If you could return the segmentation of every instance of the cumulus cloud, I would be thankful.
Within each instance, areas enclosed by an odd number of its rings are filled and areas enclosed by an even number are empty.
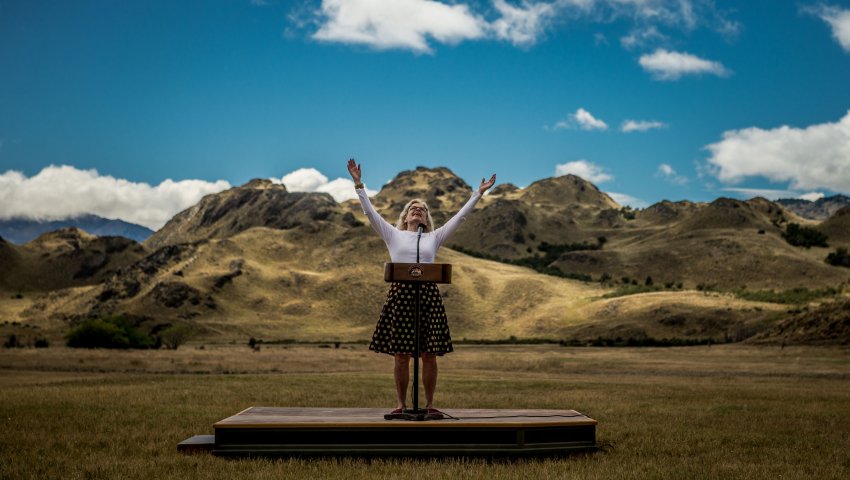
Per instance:
[[[575,175],[580,177],[595,184],[606,182],[611,180],[615,177],[608,173],[601,167],[591,162],[582,159],[562,164],[556,165],[555,172],[555,176],[561,176],[569,174]]]
[[[583,108],[579,108],[571,117],[579,126],[582,130],[606,130],[609,126],[603,121],[596,118],[589,112]]]
[[[717,10],[711,2],[695,2],[688,0],[495,0],[488,2],[444,0],[322,0],[320,7],[290,17],[290,22],[299,27],[315,24],[317,29],[311,36],[319,41],[366,45],[378,49],[406,49],[421,53],[432,53],[432,42],[453,44],[468,40],[486,40],[506,41],[518,46],[532,45],[538,42],[548,28],[565,19],[604,23],[623,18],[638,25],[630,35],[620,40],[625,47],[637,46],[666,37],[658,31],[656,24],[689,32],[701,24],[724,35],[738,24],[727,19],[724,13]]]
[[[639,64],[657,80],[678,80],[682,75],[710,74],[721,76],[728,76],[731,72],[719,62],[703,59],[689,53],[670,51],[663,49],[657,49],[654,53],[642,55],[639,59]]]
[[[604,192],[608,195],[616,202],[621,205],[627,206],[638,209],[647,207],[648,203],[640,199],[624,193],[610,192]]]
[[[723,132],[722,140],[704,147],[711,153],[706,163],[710,173],[725,183],[737,183],[749,177],[763,177],[775,182],[789,182],[791,188],[802,190],[826,189],[838,192],[850,192],[850,110],[839,122],[818,124],[802,128],[784,126],[767,130],[755,127]]]
[[[684,176],[680,175],[668,164],[661,163],[657,170],[656,175],[674,184],[679,185],[683,185],[688,183],[688,178]]]
[[[810,8],[807,11],[818,16],[830,26],[832,30],[832,35],[845,52],[850,52],[850,9],[841,9],[837,7],[823,5],[818,7]]]
[[[297,192],[322,192],[330,194],[336,202],[341,202],[352,199],[357,198],[352,180],[344,178],[338,178],[329,182],[329,178],[314,168],[301,168],[283,176],[281,179],[271,179],[277,183],[281,183],[285,185],[288,191]],[[366,191],[369,196],[373,196],[378,192],[367,188]]]
[[[175,181],[168,179],[155,186],[99,174],[95,169],[82,170],[66,165],[58,166],[50,165],[31,177],[27,177],[20,172],[10,170],[0,175],[0,218],[22,217],[39,220],[56,220],[86,214],[93,214],[112,219],[120,219],[156,230],[163,226],[173,215],[195,204],[205,195],[219,192],[232,187],[228,182],[221,180],[214,182],[195,180]]]
[[[631,132],[645,132],[652,129],[666,128],[667,124],[659,121],[649,120],[651,121],[639,120],[625,120],[621,126],[621,131],[626,133]]]
[[[321,26],[312,38],[322,41],[361,44],[380,49],[402,48],[424,53],[432,52],[427,40],[431,38],[439,42],[452,44],[465,40],[483,38],[487,26],[484,20],[471,12],[469,6],[462,4],[450,5],[431,0],[323,0],[320,10]]]

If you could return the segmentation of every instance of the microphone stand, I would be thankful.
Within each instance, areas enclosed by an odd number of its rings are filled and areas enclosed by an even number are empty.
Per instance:
[[[416,281],[415,288],[416,302],[414,328],[415,328],[414,359],[413,399],[413,409],[411,413],[416,416],[424,414],[419,408],[419,368],[420,346],[420,304],[421,300],[420,295],[420,283]],[[418,227],[416,258],[416,264],[420,263],[420,246],[421,236],[424,230],[424,225],[420,223]]]

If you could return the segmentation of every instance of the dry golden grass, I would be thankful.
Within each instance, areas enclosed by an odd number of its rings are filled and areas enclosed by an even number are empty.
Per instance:
[[[660,349],[604,349],[545,346],[463,347],[443,359],[437,404],[459,408],[574,408],[598,420],[599,453],[564,458],[490,462],[485,459],[256,459],[228,460],[205,455],[184,456],[176,452],[176,443],[195,434],[212,433],[211,424],[250,405],[353,407],[389,407],[392,395],[389,357],[368,353],[363,346],[339,350],[314,346],[266,347],[254,354],[245,346],[216,346],[168,351],[126,352],[83,351],[66,349],[0,351],[0,478],[421,478],[844,478],[850,470],[850,456],[845,447],[850,427],[850,352],[841,349],[781,348],[725,346]]]

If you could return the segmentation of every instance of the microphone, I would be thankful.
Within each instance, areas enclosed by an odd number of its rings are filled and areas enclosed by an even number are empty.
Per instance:
[[[421,223],[420,222],[417,228],[418,232],[417,238],[416,253],[416,263],[420,263],[420,245],[419,245],[423,231],[424,231],[425,225]]]

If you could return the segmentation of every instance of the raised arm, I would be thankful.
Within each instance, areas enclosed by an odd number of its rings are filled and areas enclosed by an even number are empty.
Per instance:
[[[379,215],[372,205],[364,186],[361,181],[361,166],[354,161],[354,159],[349,159],[348,164],[348,170],[355,184],[355,188],[363,211],[369,220],[372,227],[382,238],[388,245],[395,228]]]
[[[470,198],[464,206],[444,225],[434,231],[437,245],[440,246],[453,234],[466,218],[474,209],[475,206],[485,192],[495,184],[496,176],[494,173],[490,180],[486,181],[482,178],[481,184],[477,190],[473,192]]]

